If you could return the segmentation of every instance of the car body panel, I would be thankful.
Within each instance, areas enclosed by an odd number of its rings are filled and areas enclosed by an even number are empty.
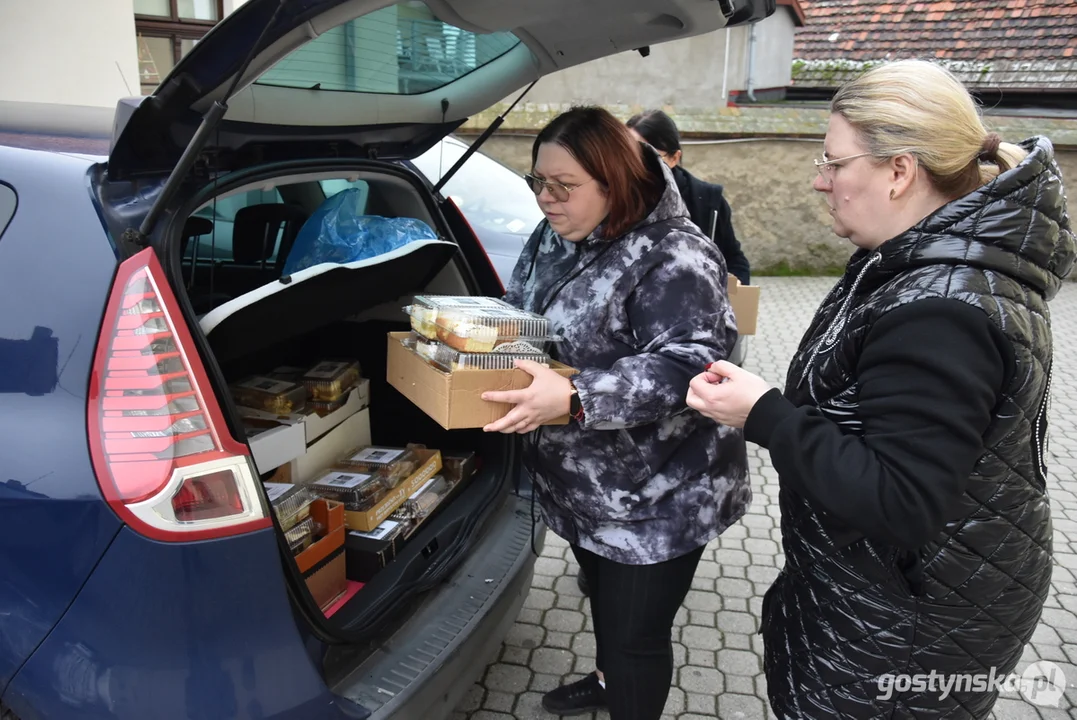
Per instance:
[[[86,160],[0,147],[0,180],[16,189],[18,206],[0,240],[0,308],[0,368],[0,526],[0,618],[0,691],[61,617],[121,525],[102,497],[87,450],[86,395],[98,330],[116,265],[116,257],[90,200]]]

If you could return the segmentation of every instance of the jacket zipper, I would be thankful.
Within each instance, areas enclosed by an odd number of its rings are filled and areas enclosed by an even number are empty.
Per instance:
[[[1035,456],[1036,467],[1045,490],[1047,481],[1047,474],[1046,455],[1049,445],[1046,433],[1047,415],[1050,405],[1050,394],[1053,368],[1053,364],[1048,370],[1047,379],[1043,397],[1033,425],[1032,439]],[[1043,431],[1041,442],[1041,427]]]

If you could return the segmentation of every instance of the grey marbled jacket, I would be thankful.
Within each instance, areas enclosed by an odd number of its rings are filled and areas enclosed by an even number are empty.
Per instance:
[[[726,291],[727,271],[723,256],[691,221],[668,168],[648,149],[649,168],[666,179],[666,192],[646,220],[612,242],[591,236],[578,243],[563,240],[543,221],[528,240],[508,286],[506,301],[547,317],[563,341],[556,346],[557,359],[581,371],[574,379],[586,415],[583,423],[543,427],[529,436],[525,460],[535,479],[544,520],[554,533],[598,555],[624,564],[653,564],[681,556],[706,543],[742,516],[751,500],[743,431],[720,426],[685,405],[689,381],[709,363],[727,357],[738,336]]]

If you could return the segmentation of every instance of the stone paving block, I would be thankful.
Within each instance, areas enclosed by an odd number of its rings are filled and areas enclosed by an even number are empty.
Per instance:
[[[533,674],[529,688],[531,690],[541,694],[545,693],[557,688],[563,683],[559,676],[540,674],[542,673]]]
[[[548,610],[545,615],[545,627],[550,631],[570,633],[578,632],[584,628],[585,621],[585,617],[582,612],[577,611],[558,609]]]
[[[751,694],[739,694],[725,693],[718,698],[718,716],[724,720],[755,720],[765,716],[765,702]]]
[[[687,711],[691,713],[703,715],[709,717],[715,717],[717,702],[717,696],[712,694],[686,693],[687,700],[686,707]]]
[[[716,668],[716,654],[714,649],[697,649],[689,647],[688,651],[687,664],[697,666],[711,668]]]
[[[717,614],[717,627],[724,632],[738,633],[748,635],[755,633],[758,625],[756,618],[752,614],[735,612],[724,611]]]
[[[576,656],[568,650],[552,648],[541,648],[533,651],[530,666],[534,672],[553,675],[564,675],[572,671]]]
[[[688,624],[703,627],[716,627],[716,619],[717,613],[708,611],[694,610],[690,610]]]
[[[681,629],[681,641],[688,649],[697,649],[714,651],[721,647],[722,643],[722,634],[717,629],[697,626],[689,625]]]
[[[483,684],[489,690],[511,693],[521,693],[528,688],[531,677],[530,669],[510,665],[498,664],[490,667]]]
[[[742,566],[722,565],[721,568],[721,577],[739,579],[747,579],[747,568]]]
[[[530,664],[531,655],[532,651],[527,649],[505,645],[502,650],[500,662],[519,666],[528,667]]]
[[[545,575],[557,578],[565,574],[567,564],[565,560],[545,557],[541,557],[536,561],[534,571],[536,575]]]
[[[549,590],[553,589],[556,578],[551,576],[539,575],[534,575],[532,582],[532,588],[535,588]]]
[[[495,691],[489,691],[483,703],[483,709],[498,712],[511,713],[516,703],[516,696],[513,694]]]
[[[510,630],[506,637],[505,644],[517,647],[531,649],[538,647],[542,644],[546,631],[541,626],[530,624],[525,624],[517,622]]]
[[[711,612],[716,612],[722,609],[722,598],[713,592],[707,593],[696,591],[689,591],[684,602],[684,607],[690,610],[697,610]]]
[[[755,677],[762,669],[761,660],[759,656],[752,652],[739,650],[722,649],[718,653],[718,667],[723,673],[751,677]]]
[[[524,603],[524,609],[533,609],[543,611],[554,607],[556,596],[552,591],[537,589],[532,589]]]
[[[554,648],[559,648],[566,649],[571,648],[574,637],[574,633],[556,632],[550,631],[547,635],[544,646]]]
[[[728,649],[747,650],[753,650],[749,636],[732,633],[724,633],[723,647]]]
[[[678,676],[678,686],[687,692],[691,693],[717,695],[724,692],[724,677],[717,669],[694,666],[682,666]]]

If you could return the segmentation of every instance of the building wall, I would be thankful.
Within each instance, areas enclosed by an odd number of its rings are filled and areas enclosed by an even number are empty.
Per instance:
[[[97,0],[73,2],[69,0],[5,0],[0,6],[0,99],[26,103],[40,103],[113,108],[119,98],[139,94],[139,85],[133,4],[132,0]]]
[[[542,79],[528,94],[527,103],[552,105],[593,104],[644,108],[673,106],[709,108],[726,104],[730,93],[746,90],[747,84],[750,27],[737,27],[651,47],[650,55],[645,58],[633,50],[564,70]],[[790,9],[781,5],[775,14],[755,26],[754,88],[786,87],[790,81],[794,33],[794,19]]]
[[[702,179],[724,185],[724,195],[730,204],[734,229],[755,274],[838,274],[853,251],[852,244],[833,235],[824,199],[811,188],[816,172],[812,161],[822,149],[819,139],[756,139],[684,145],[684,168]],[[521,173],[529,171],[533,136],[497,134],[484,144],[481,150]],[[1077,186],[1077,149],[1060,149],[1057,154],[1062,175],[1071,188]]]

